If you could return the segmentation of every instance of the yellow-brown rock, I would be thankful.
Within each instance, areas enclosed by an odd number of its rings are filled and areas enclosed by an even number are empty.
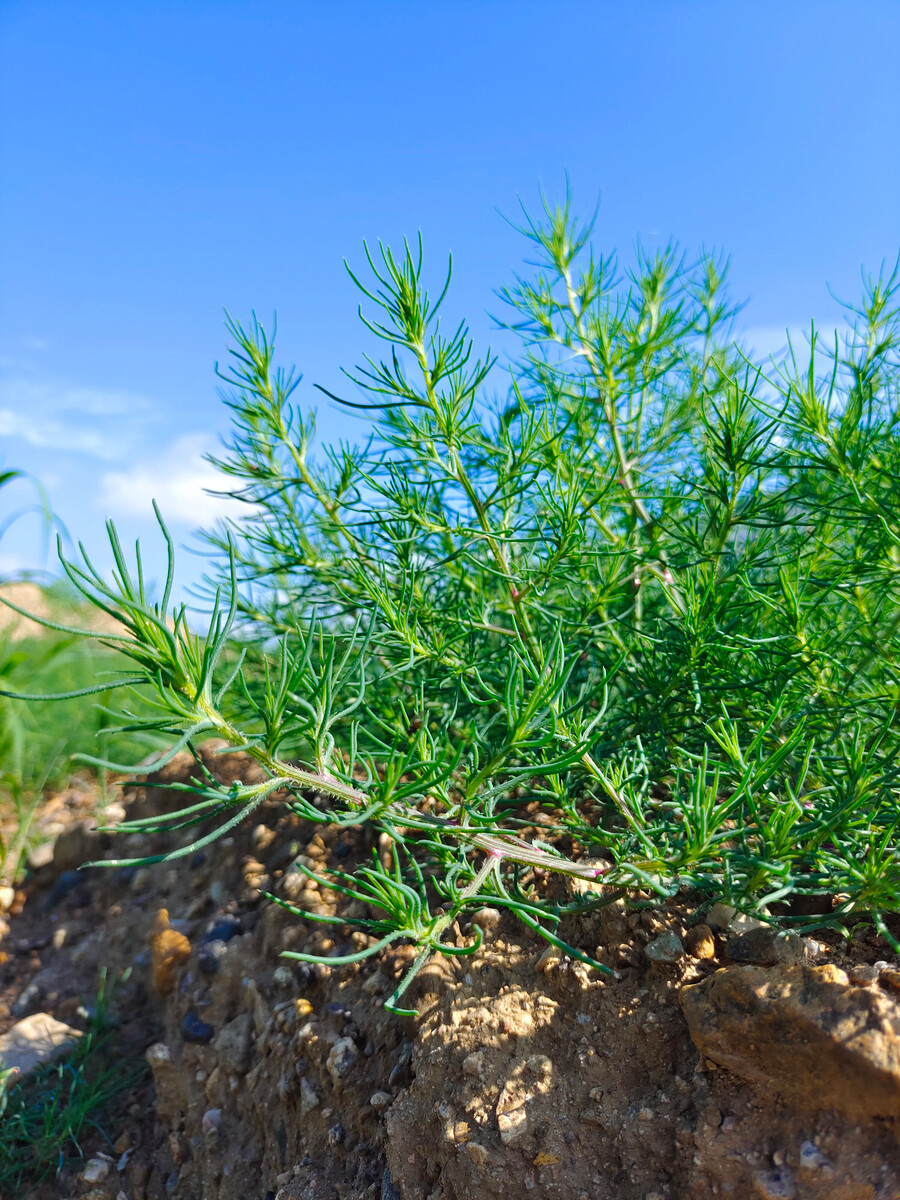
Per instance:
[[[191,944],[186,936],[171,927],[167,909],[161,908],[157,913],[151,938],[152,964],[152,973],[154,985],[159,993],[168,994],[174,989],[176,981],[176,969],[190,958]]]
[[[716,947],[713,933],[709,925],[701,924],[689,930],[684,939],[684,945],[687,952],[691,957],[700,960],[710,960],[716,957]]]
[[[834,1109],[857,1119],[900,1116],[900,1007],[894,994],[878,987],[853,987],[846,973],[830,964],[822,966],[784,965],[770,967],[732,966],[721,969],[700,983],[683,987],[680,999],[694,1043],[705,1058],[810,1110]]]

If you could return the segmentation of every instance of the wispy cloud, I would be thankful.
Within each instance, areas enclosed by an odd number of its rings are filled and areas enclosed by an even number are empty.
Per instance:
[[[128,391],[76,385],[48,377],[32,370],[0,375],[0,437],[21,440],[37,449],[66,450],[89,455],[102,460],[113,461],[132,450],[138,443],[146,426],[155,416],[155,407],[149,399]]]
[[[739,332],[739,339],[749,352],[755,356],[766,360],[771,357],[779,361],[788,351],[789,341],[799,361],[808,356],[810,337],[810,327],[797,325],[779,326],[754,326]],[[818,348],[833,348],[835,332],[839,328],[833,324],[825,324],[816,327]]]
[[[110,471],[102,477],[96,506],[115,516],[133,516],[148,517],[152,516],[152,501],[156,500],[164,519],[175,524],[186,524],[193,527],[210,525],[222,516],[247,514],[247,507],[235,501],[208,494],[208,490],[220,490],[228,484],[227,478],[204,460],[203,455],[215,447],[207,434],[198,433],[179,437],[157,455],[135,463],[126,471]]]

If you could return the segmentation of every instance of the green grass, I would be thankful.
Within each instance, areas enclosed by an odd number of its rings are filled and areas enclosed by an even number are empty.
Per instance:
[[[35,705],[0,695],[0,813],[13,832],[6,840],[0,839],[0,879],[11,883],[20,871],[22,862],[35,843],[35,820],[46,797],[65,786],[75,767],[71,756],[89,749],[103,756],[107,751],[111,718],[104,706],[112,694],[99,693],[65,700],[56,705]],[[42,635],[15,640],[0,632],[0,686],[14,693],[32,689],[48,694],[70,693],[92,685],[122,667],[121,656],[94,641],[70,637],[48,630]],[[87,614],[58,586],[47,593],[61,615],[76,623]],[[140,736],[125,740],[130,754],[142,758],[159,742]],[[100,811],[107,800],[108,773],[101,767],[97,773]]]
[[[25,1196],[28,1190],[78,1163],[83,1156],[81,1142],[88,1133],[98,1130],[109,1143],[104,1124],[117,1097],[140,1081],[146,1070],[142,1060],[123,1062],[113,1047],[110,1007],[112,997],[104,973],[101,978],[94,1012],[87,1029],[69,1054],[54,1064],[41,1067],[20,1082],[8,1077],[0,1081],[0,1196]]]

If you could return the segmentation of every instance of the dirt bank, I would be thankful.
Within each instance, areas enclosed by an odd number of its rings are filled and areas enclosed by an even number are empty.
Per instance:
[[[280,960],[284,949],[347,953],[362,944],[347,926],[306,925],[261,896],[269,889],[312,911],[336,912],[338,899],[289,869],[294,861],[343,868],[371,851],[368,833],[314,830],[272,801],[254,826],[177,864],[72,874],[84,858],[151,853],[174,843],[149,836],[115,839],[87,833],[79,821],[57,840],[54,861],[32,874],[3,941],[1,1033],[16,1021],[12,1008],[32,984],[30,1007],[78,1025],[77,1006],[95,989],[98,966],[129,974],[117,997],[121,1054],[147,1056],[152,1073],[84,1144],[85,1158],[108,1155],[85,1182],[73,1171],[33,1195],[98,1200],[445,1200],[554,1197],[563,1200],[665,1200],[760,1197],[766,1200],[896,1200],[900,1195],[900,996],[886,947],[869,933],[846,946],[837,938],[775,940],[766,930],[734,926],[720,907],[703,921],[689,903],[635,910],[619,901],[573,921],[564,936],[618,970],[613,980],[549,950],[504,914],[483,912],[484,946],[471,958],[433,961],[414,985],[418,1021],[386,1014],[382,1003],[409,961],[410,950],[399,947],[356,966],[327,969]],[[134,789],[124,798],[131,815],[165,811],[184,799],[163,785],[189,776],[192,762],[181,755],[146,789]],[[207,759],[223,777],[252,779],[253,766],[237,754]],[[177,936],[160,943],[164,907]],[[156,972],[149,944],[157,921]]]

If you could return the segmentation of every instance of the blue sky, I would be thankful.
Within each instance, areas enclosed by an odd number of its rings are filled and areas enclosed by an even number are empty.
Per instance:
[[[838,297],[857,297],[861,265],[873,270],[900,251],[900,5],[894,2],[602,3],[459,0],[203,3],[4,0],[0,14],[0,465],[24,467],[45,482],[56,510],[105,567],[103,520],[112,514],[130,539],[140,534],[154,567],[161,562],[149,515],[154,494],[180,542],[218,510],[201,489],[214,481],[201,456],[228,427],[212,370],[227,350],[221,311],[279,319],[279,357],[304,371],[299,398],[318,407],[323,438],[359,436],[359,423],[322,405],[313,381],[332,388],[371,345],[356,318],[356,297],[341,263],[361,264],[363,239],[396,242],[421,230],[435,281],[452,249],[456,267],[448,314],[467,317],[479,343],[505,347],[486,313],[499,309],[493,293],[519,266],[526,247],[499,214],[562,192],[568,170],[577,206],[587,213],[602,196],[596,242],[628,255],[636,237],[651,247],[675,237],[688,252],[704,245],[731,253],[734,292],[749,301],[741,320],[761,348],[775,348],[785,328],[839,322]],[[40,565],[38,525],[26,518],[0,540],[0,572]],[[0,495],[0,518],[29,494],[19,486]],[[198,561],[182,553],[179,579],[188,584],[199,572]]]

